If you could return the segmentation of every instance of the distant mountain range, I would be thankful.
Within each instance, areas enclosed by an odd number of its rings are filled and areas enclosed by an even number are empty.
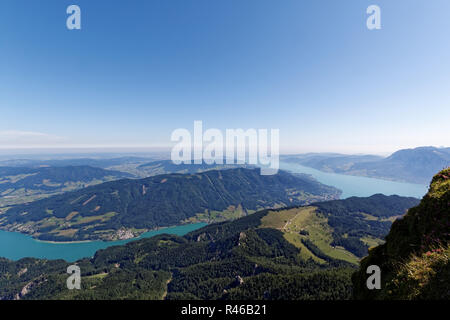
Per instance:
[[[29,159],[22,159],[0,160],[0,167],[30,167],[34,168],[39,167],[55,167],[78,166],[88,166],[102,168],[108,168],[114,166],[129,164],[140,164],[148,162],[152,159],[144,157],[138,157],[124,156],[126,157],[121,157],[105,159],[84,158],[62,159],[51,159],[47,160]]]
[[[329,300],[350,299],[352,295],[351,275],[354,271],[360,256],[367,254],[367,248],[380,242],[389,229],[392,219],[402,215],[411,207],[419,203],[418,199],[393,196],[376,195],[369,198],[356,198],[318,203],[310,206],[265,210],[232,221],[212,224],[181,237],[173,235],[161,235],[98,251],[92,259],[83,259],[76,262],[82,273],[81,290],[67,290],[66,284],[68,263],[62,260],[43,260],[26,258],[16,262],[0,258],[0,299],[176,299],[275,300]],[[213,171],[200,175],[188,176],[190,180],[198,179],[214,181],[214,176],[239,175],[243,186],[251,187],[246,183],[256,179],[251,170],[237,169],[238,170]],[[293,179],[281,172],[282,179]]]
[[[313,153],[294,155],[282,155],[281,160],[317,169],[326,172],[369,177],[388,180],[421,184],[428,184],[434,173],[450,166],[450,148],[420,147],[413,149],[400,150],[387,157],[371,155],[348,155],[333,153]],[[162,160],[132,156],[125,156],[108,159],[100,159],[82,158],[55,160],[40,160],[26,159],[4,160],[0,161],[0,167],[25,167],[29,168],[52,167],[87,166],[128,173],[129,177],[144,178],[161,174],[180,173],[186,173],[190,174],[213,170],[236,168],[240,167],[249,168],[254,167],[249,165],[211,164],[175,164],[170,160]]]
[[[70,159],[48,160],[23,159],[3,160],[0,161],[0,167],[19,168],[22,170],[26,168],[59,167],[80,166],[87,166],[123,172],[128,174],[128,177],[141,178],[162,174],[177,173],[196,173],[211,170],[216,170],[243,167],[249,168],[255,166],[243,165],[235,165],[223,164],[213,164],[209,165],[204,162],[202,164],[184,163],[177,165],[170,160],[159,160],[142,157],[137,157],[126,156],[107,159],[79,158]]]
[[[188,222],[202,221],[211,222],[231,219],[246,215],[260,209],[304,204],[338,198],[341,193],[338,189],[321,184],[307,175],[294,175],[281,171],[275,176],[262,176],[259,169],[236,168],[238,169],[214,170],[196,174],[174,174],[160,175],[138,180],[126,179],[109,182],[66,193],[30,203],[12,207],[0,215],[0,227],[7,230],[29,233],[39,239],[60,241],[128,238],[136,236],[149,229],[180,224]]]
[[[126,178],[144,178],[161,174],[180,173],[196,173],[211,170],[217,170],[242,167],[251,168],[246,165],[230,165],[184,164],[176,165],[170,160],[161,160],[148,162],[149,158],[131,157],[121,157],[110,159],[92,159],[86,158],[55,160],[10,160],[0,161],[0,164],[8,164],[12,166],[0,166],[0,208],[33,201],[64,192],[72,191],[96,184]]]
[[[0,167],[0,207],[19,203],[28,202],[54,194],[76,190],[87,186],[118,179],[132,177],[130,174],[117,171],[107,170],[84,165],[82,166],[50,167]]]
[[[418,147],[420,148],[400,150],[386,158],[369,155],[316,154],[308,154],[285,156],[282,159],[287,162],[296,163],[323,171],[344,174],[370,177],[389,180],[422,184],[428,184],[435,173],[449,166],[450,166],[450,148]]]
[[[179,173],[187,173],[189,174],[198,173],[210,170],[218,170],[234,168],[254,168],[254,166],[247,165],[243,164],[226,164],[225,159],[223,164],[207,164],[204,162],[200,164],[196,164],[192,162],[188,163],[175,164],[172,160],[160,160],[148,163],[142,164],[137,167],[137,170],[144,171],[146,175],[151,176],[160,174]]]

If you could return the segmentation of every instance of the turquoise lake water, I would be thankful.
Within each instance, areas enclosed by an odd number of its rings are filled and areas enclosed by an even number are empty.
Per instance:
[[[16,260],[25,257],[31,257],[53,259],[63,259],[71,262],[84,257],[92,257],[97,250],[106,248],[115,245],[121,245],[137,239],[109,242],[98,241],[79,243],[51,243],[38,241],[27,235],[12,232],[0,231],[0,257],[5,257],[9,259]],[[287,163],[281,163],[279,168],[293,172],[310,174],[322,183],[336,187],[343,191],[341,198],[346,198],[352,196],[359,196],[364,197],[379,193],[390,195],[410,196],[420,198],[427,192],[427,186],[415,184],[395,182],[363,177],[326,173],[310,168],[295,164]],[[158,234],[166,233],[180,235],[182,235],[207,225],[203,223],[178,226],[152,231],[143,234],[138,239],[152,237]]]
[[[330,173],[326,173],[315,169],[296,164],[281,162],[280,165],[280,169],[291,171],[297,173],[303,173],[310,174],[320,182],[337,188],[343,191],[341,198],[347,198],[353,196],[366,197],[377,193],[381,193],[387,195],[395,195],[422,198],[426,193],[429,186],[409,183],[396,182],[378,179],[346,175]]]
[[[98,241],[75,243],[52,243],[35,240],[31,236],[19,233],[13,232],[0,231],[0,257],[5,257],[12,260],[18,260],[24,257],[30,257],[52,259],[63,259],[70,262],[76,261],[81,258],[93,256],[97,250],[117,245],[122,245],[134,240],[151,237],[156,235],[165,233],[178,235],[180,236],[200,228],[206,225],[205,223],[192,224],[160,229],[155,231],[150,231],[143,234],[138,238],[128,240],[114,241],[108,242]]]

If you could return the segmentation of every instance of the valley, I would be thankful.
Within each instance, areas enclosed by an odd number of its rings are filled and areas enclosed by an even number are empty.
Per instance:
[[[410,198],[379,196],[374,199],[364,198],[322,202],[314,205],[261,211],[235,220],[212,224],[191,232],[182,237],[164,234],[97,251],[93,258],[80,259],[76,263],[82,270],[83,291],[72,291],[65,289],[65,269],[68,264],[61,260],[39,260],[27,258],[18,261],[0,260],[0,268],[5,270],[0,278],[0,297],[7,299],[15,297],[22,287],[31,282],[36,284],[31,291],[18,298],[26,299],[163,299],[256,299],[349,299],[351,295],[351,276],[359,260],[352,253],[355,247],[352,242],[342,242],[339,247],[333,243],[342,232],[349,233],[346,229],[337,227],[350,215],[359,215],[362,211],[374,217],[396,216],[404,214],[410,206],[417,204],[418,200]],[[359,237],[373,236],[373,226],[377,225],[387,233],[390,225],[361,216],[361,220],[347,227],[356,231]]]
[[[384,190],[388,195],[391,188],[401,194],[421,196],[422,191],[410,184],[317,172],[297,164],[283,162],[281,171],[276,176],[260,176],[259,169],[243,166],[175,166],[164,159],[151,162],[115,164],[116,169],[126,165],[128,172],[84,166],[76,167],[3,167],[3,188],[16,184],[18,193],[21,186],[38,199],[22,197],[20,201],[0,207],[0,230],[0,241],[16,244],[12,247],[0,247],[0,261],[0,299],[147,299],[156,300],[201,299],[260,299],[307,300],[352,299],[352,276],[360,262],[366,255],[385,243],[385,237],[392,225],[420,203],[416,197],[388,196],[373,191]],[[65,289],[66,267],[74,261],[82,270],[82,291],[69,291]],[[66,190],[60,188],[76,181],[84,181],[73,189]],[[343,186],[343,191],[328,185]],[[358,192],[351,190],[359,185]]]
[[[195,174],[172,174],[155,176],[138,180],[127,179],[109,182],[22,205],[18,205],[2,210],[0,217],[0,228],[9,231],[17,231],[33,235],[37,239],[55,241],[105,240],[109,241],[135,237],[149,230],[187,223],[205,222],[210,223],[244,216],[261,209],[306,204],[318,201],[338,198],[340,193],[338,189],[321,184],[309,176],[282,172],[274,176],[261,176],[258,169],[239,169],[213,170]]]
[[[277,319],[305,317],[308,312],[323,318],[337,317],[342,306],[343,317],[392,313],[372,302],[361,312],[356,311],[357,300],[419,300],[397,309],[404,317],[415,308],[425,310],[421,300],[450,300],[450,46],[444,35],[450,31],[450,0],[344,1],[255,0],[243,1],[176,0],[168,1],[50,1],[0,0],[0,305],[3,314],[9,304],[13,316],[63,315],[46,306],[51,300],[81,300],[105,317],[105,310],[117,317],[120,310],[130,315],[141,306],[144,316],[171,319]],[[63,312],[86,313],[86,309],[65,304]],[[145,300],[133,303],[129,309],[123,300]],[[90,300],[107,300],[98,307]],[[23,300],[14,304],[2,300]],[[33,308],[19,307],[33,302]]]

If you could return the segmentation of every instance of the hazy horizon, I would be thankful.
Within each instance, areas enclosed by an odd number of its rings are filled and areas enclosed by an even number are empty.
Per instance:
[[[136,157],[147,157],[170,158],[171,147],[135,149],[131,148],[46,148],[4,149],[0,149],[0,161],[4,160],[25,159],[28,157],[31,159],[69,159],[86,157],[87,158],[100,158],[105,159],[109,158],[135,156]],[[386,157],[397,151],[404,149],[399,149],[391,152],[377,153],[360,153],[330,152],[325,151],[321,152],[280,152],[280,156],[284,156],[306,154],[331,154],[354,155],[374,155],[384,157]],[[449,148],[444,146],[418,146],[411,148],[404,148],[407,149],[413,149],[422,147]]]
[[[431,145],[450,146],[450,43],[442,38],[442,30],[450,30],[450,2],[444,0],[430,1],[376,1],[381,8],[382,30],[367,30],[366,11],[372,0],[327,3],[288,0],[281,3],[265,0],[215,2],[202,0],[192,2],[176,0],[169,3],[137,0],[130,4],[119,2],[78,0],[76,4],[81,8],[82,30],[68,30],[66,25],[68,1],[31,2],[22,0],[5,0],[0,3],[0,38],[5,40],[0,45],[0,149],[60,148],[169,148],[171,132],[179,128],[192,129],[194,120],[202,120],[205,128],[232,129],[280,129],[280,153],[333,152],[352,154],[388,154],[400,149]]]

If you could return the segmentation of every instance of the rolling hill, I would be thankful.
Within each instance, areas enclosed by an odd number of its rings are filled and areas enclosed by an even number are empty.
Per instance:
[[[418,147],[420,148],[399,150],[386,158],[376,156],[364,155],[318,154],[312,154],[285,156],[284,161],[296,163],[323,171],[344,174],[377,178],[381,179],[422,184],[428,184],[434,174],[450,165],[450,148]]]
[[[367,238],[384,236],[383,231],[373,230],[375,220],[402,215],[412,205],[418,203],[417,199],[378,195],[373,197],[324,202],[310,206],[265,210],[235,220],[212,224],[181,237],[170,235],[161,235],[98,251],[93,258],[76,261],[82,272],[82,290],[67,290],[66,285],[68,263],[62,260],[52,261],[26,258],[15,262],[0,258],[0,299],[197,299],[270,300],[274,299],[291,300],[327,300],[350,299],[352,291],[351,278],[359,259],[350,250],[354,247],[349,243],[343,243],[339,246],[332,244],[336,235],[343,235],[350,230],[355,230],[354,237]],[[387,232],[391,222],[384,224],[383,230]],[[332,226],[338,226],[340,220],[342,226],[335,232]],[[332,216],[337,222],[330,222]]]
[[[109,182],[41,200],[28,204],[14,206],[0,214],[0,228],[8,230],[28,233],[41,240],[68,241],[80,240],[130,238],[150,229],[198,221],[212,222],[237,218],[264,208],[280,207],[290,205],[300,205],[339,197],[340,190],[322,184],[307,175],[293,175],[283,171],[274,176],[261,176],[258,169],[239,169],[215,170],[191,175],[177,174],[162,175],[136,180],[127,179]]]
[[[204,162],[201,164],[187,163],[175,164],[170,160],[161,160],[148,163],[137,166],[137,170],[143,171],[147,176],[151,176],[161,174],[178,173],[191,174],[198,173],[210,170],[216,170],[238,168],[252,168],[252,166],[247,165],[229,164],[223,163],[225,164],[207,164]]]
[[[0,167],[14,172],[14,168],[19,172],[32,171],[47,167],[57,168],[64,167],[77,167],[86,166],[104,169],[119,172],[123,172],[123,177],[144,178],[161,174],[180,173],[197,173],[209,170],[217,170],[243,167],[248,168],[254,168],[254,166],[244,165],[213,164],[209,165],[205,163],[201,164],[185,163],[177,165],[170,160],[156,160],[162,156],[151,158],[128,156],[113,158],[81,158],[48,160],[24,159],[0,160]]]
[[[143,163],[149,162],[152,158],[145,157],[123,156],[124,157],[106,158],[79,158],[57,159],[50,159],[46,160],[40,159],[20,159],[0,160],[0,167],[25,167],[30,168],[53,167],[82,166],[87,166],[100,168],[107,169],[114,166],[130,164],[135,164],[139,165]]]
[[[97,184],[108,181],[131,177],[131,175],[126,173],[87,166],[81,166],[49,167],[39,167],[35,168],[29,167],[0,167],[0,207],[26,202],[68,191],[71,191],[83,188],[87,186]]]

